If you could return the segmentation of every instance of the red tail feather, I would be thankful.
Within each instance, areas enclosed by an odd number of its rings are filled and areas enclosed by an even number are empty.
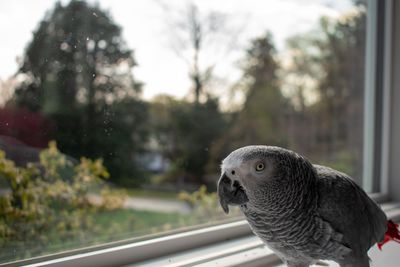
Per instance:
[[[386,243],[392,240],[396,242],[400,243],[400,233],[398,227],[399,225],[395,223],[391,220],[390,219],[387,223],[387,230],[386,232],[383,240],[377,244],[378,248],[381,250],[382,250],[382,246]]]

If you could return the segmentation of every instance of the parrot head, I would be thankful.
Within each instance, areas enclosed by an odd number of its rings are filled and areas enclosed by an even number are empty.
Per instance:
[[[229,154],[222,162],[221,169],[221,175],[218,182],[217,190],[220,203],[225,213],[229,213],[229,205],[238,206],[250,206],[254,208],[261,207],[264,209],[267,204],[280,200],[284,201],[285,195],[293,195],[293,191],[301,190],[303,185],[308,181],[307,176],[312,176],[312,165],[306,160],[294,152],[279,147],[269,146],[247,146],[238,149]]]

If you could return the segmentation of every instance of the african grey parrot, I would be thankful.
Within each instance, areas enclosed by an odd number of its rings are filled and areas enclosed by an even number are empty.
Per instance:
[[[221,205],[225,212],[229,212],[228,205],[239,205],[254,233],[284,261],[289,267],[299,267],[308,266],[320,260],[332,260],[338,263],[343,267],[369,267],[369,261],[367,252],[375,243],[392,239],[400,238],[395,224],[387,219],[385,214],[377,204],[346,174],[324,166],[312,165],[307,159],[292,151],[277,147],[267,146],[247,146],[234,151],[223,160],[221,168],[221,176],[218,182],[218,194]],[[391,231],[392,235],[387,234]]]

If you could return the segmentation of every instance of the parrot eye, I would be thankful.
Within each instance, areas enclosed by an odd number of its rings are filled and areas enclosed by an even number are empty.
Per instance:
[[[255,166],[256,171],[260,172],[260,171],[264,170],[265,166],[264,163],[257,163],[256,168]]]

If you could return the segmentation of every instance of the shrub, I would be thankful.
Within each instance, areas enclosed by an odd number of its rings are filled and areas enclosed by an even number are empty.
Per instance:
[[[5,180],[9,188],[0,194],[0,250],[4,250],[12,244],[16,246],[31,242],[38,247],[46,245],[55,239],[60,242],[81,236],[86,231],[91,232],[95,231],[92,214],[100,210],[116,209],[122,207],[124,195],[116,194],[105,185],[103,180],[110,177],[100,158],[94,161],[83,157],[76,166],[63,154],[58,150],[55,142],[50,142],[49,147],[41,152],[39,163],[30,163],[25,167],[17,167],[13,161],[7,159],[5,153],[0,150],[0,178]],[[93,196],[100,195],[97,201],[93,201]],[[98,192],[92,192],[94,187]]]

